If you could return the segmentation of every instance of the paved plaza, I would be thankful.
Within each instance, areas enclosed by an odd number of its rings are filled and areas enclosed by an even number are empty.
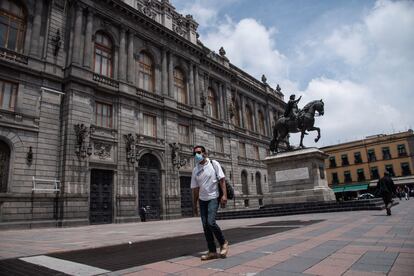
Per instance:
[[[115,271],[89,265],[87,259],[81,264],[67,261],[48,256],[54,253],[121,244],[137,243],[157,239],[189,235],[200,233],[202,229],[199,218],[141,223],[117,224],[58,229],[13,230],[0,232],[0,255],[3,262],[11,258],[51,269],[58,275],[58,271],[71,275],[212,275],[414,275],[414,200],[404,201],[393,207],[393,216],[386,216],[384,211],[366,211],[314,214],[264,218],[218,221],[223,229],[245,228],[266,227],[270,228],[286,224],[288,230],[250,240],[232,244],[227,258],[203,262],[199,261],[200,252],[165,260]],[[320,221],[312,224],[294,223],[301,221]],[[115,254],[122,256],[123,252],[118,250]],[[232,236],[227,237],[232,243]]]

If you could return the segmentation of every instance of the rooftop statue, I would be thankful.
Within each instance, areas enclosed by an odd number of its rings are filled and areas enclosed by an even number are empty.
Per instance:
[[[299,147],[304,149],[303,141],[304,135],[307,135],[306,131],[317,131],[318,134],[314,142],[318,142],[320,138],[320,128],[314,126],[315,120],[315,114],[317,111],[319,115],[324,115],[324,104],[322,100],[317,100],[310,102],[301,110],[299,109],[297,105],[301,98],[295,99],[295,95],[291,95],[285,111],[284,116],[281,116],[276,122],[273,128],[273,138],[270,144],[270,150],[276,154],[279,150],[279,143],[285,139],[289,133],[296,133],[300,132],[301,134],[300,144]],[[292,148],[288,142],[287,150],[292,150]]]

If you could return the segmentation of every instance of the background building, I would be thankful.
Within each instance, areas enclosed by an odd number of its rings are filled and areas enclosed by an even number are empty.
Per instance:
[[[354,197],[359,193],[366,191],[373,192],[379,178],[382,177],[385,171],[390,172],[396,185],[401,186],[407,185],[412,186],[414,183],[413,166],[414,162],[414,138],[413,129],[408,131],[389,135],[375,135],[366,137],[366,139],[339,144],[321,148],[329,157],[326,161],[326,165],[329,185],[334,189],[335,193],[346,193],[340,195]]]
[[[237,199],[229,204],[229,208],[244,208],[261,205],[268,192],[266,168],[263,162],[271,137],[271,125],[284,110],[283,94],[271,88],[230,63],[223,48],[217,54],[204,46],[197,38],[197,24],[190,15],[184,16],[178,13],[168,0],[157,1],[85,0],[1,0],[0,5],[1,28],[0,54],[0,227],[23,225],[68,225],[133,221],[137,219],[139,206],[149,206],[149,219],[165,219],[192,215],[190,180],[192,168],[192,145],[205,144],[211,157],[221,162],[237,193]]]

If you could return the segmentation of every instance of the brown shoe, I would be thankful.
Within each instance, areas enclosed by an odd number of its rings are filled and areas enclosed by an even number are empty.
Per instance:
[[[201,256],[201,260],[204,261],[215,259],[219,258],[218,257],[217,253],[215,252],[209,252],[206,254]]]
[[[228,252],[229,246],[229,245],[228,241],[225,241],[223,245],[220,248],[220,257],[225,258]]]

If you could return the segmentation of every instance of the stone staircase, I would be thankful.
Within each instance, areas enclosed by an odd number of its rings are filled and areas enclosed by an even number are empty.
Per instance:
[[[332,202],[314,202],[292,203],[286,204],[266,205],[256,209],[226,211],[226,209],[220,209],[217,215],[216,219],[230,219],[249,218],[292,215],[299,214],[316,213],[333,212],[350,211],[373,210],[381,210],[385,208],[383,201],[379,198],[375,198],[375,199],[359,200],[339,202],[334,201]],[[399,203],[394,201],[394,205]]]

